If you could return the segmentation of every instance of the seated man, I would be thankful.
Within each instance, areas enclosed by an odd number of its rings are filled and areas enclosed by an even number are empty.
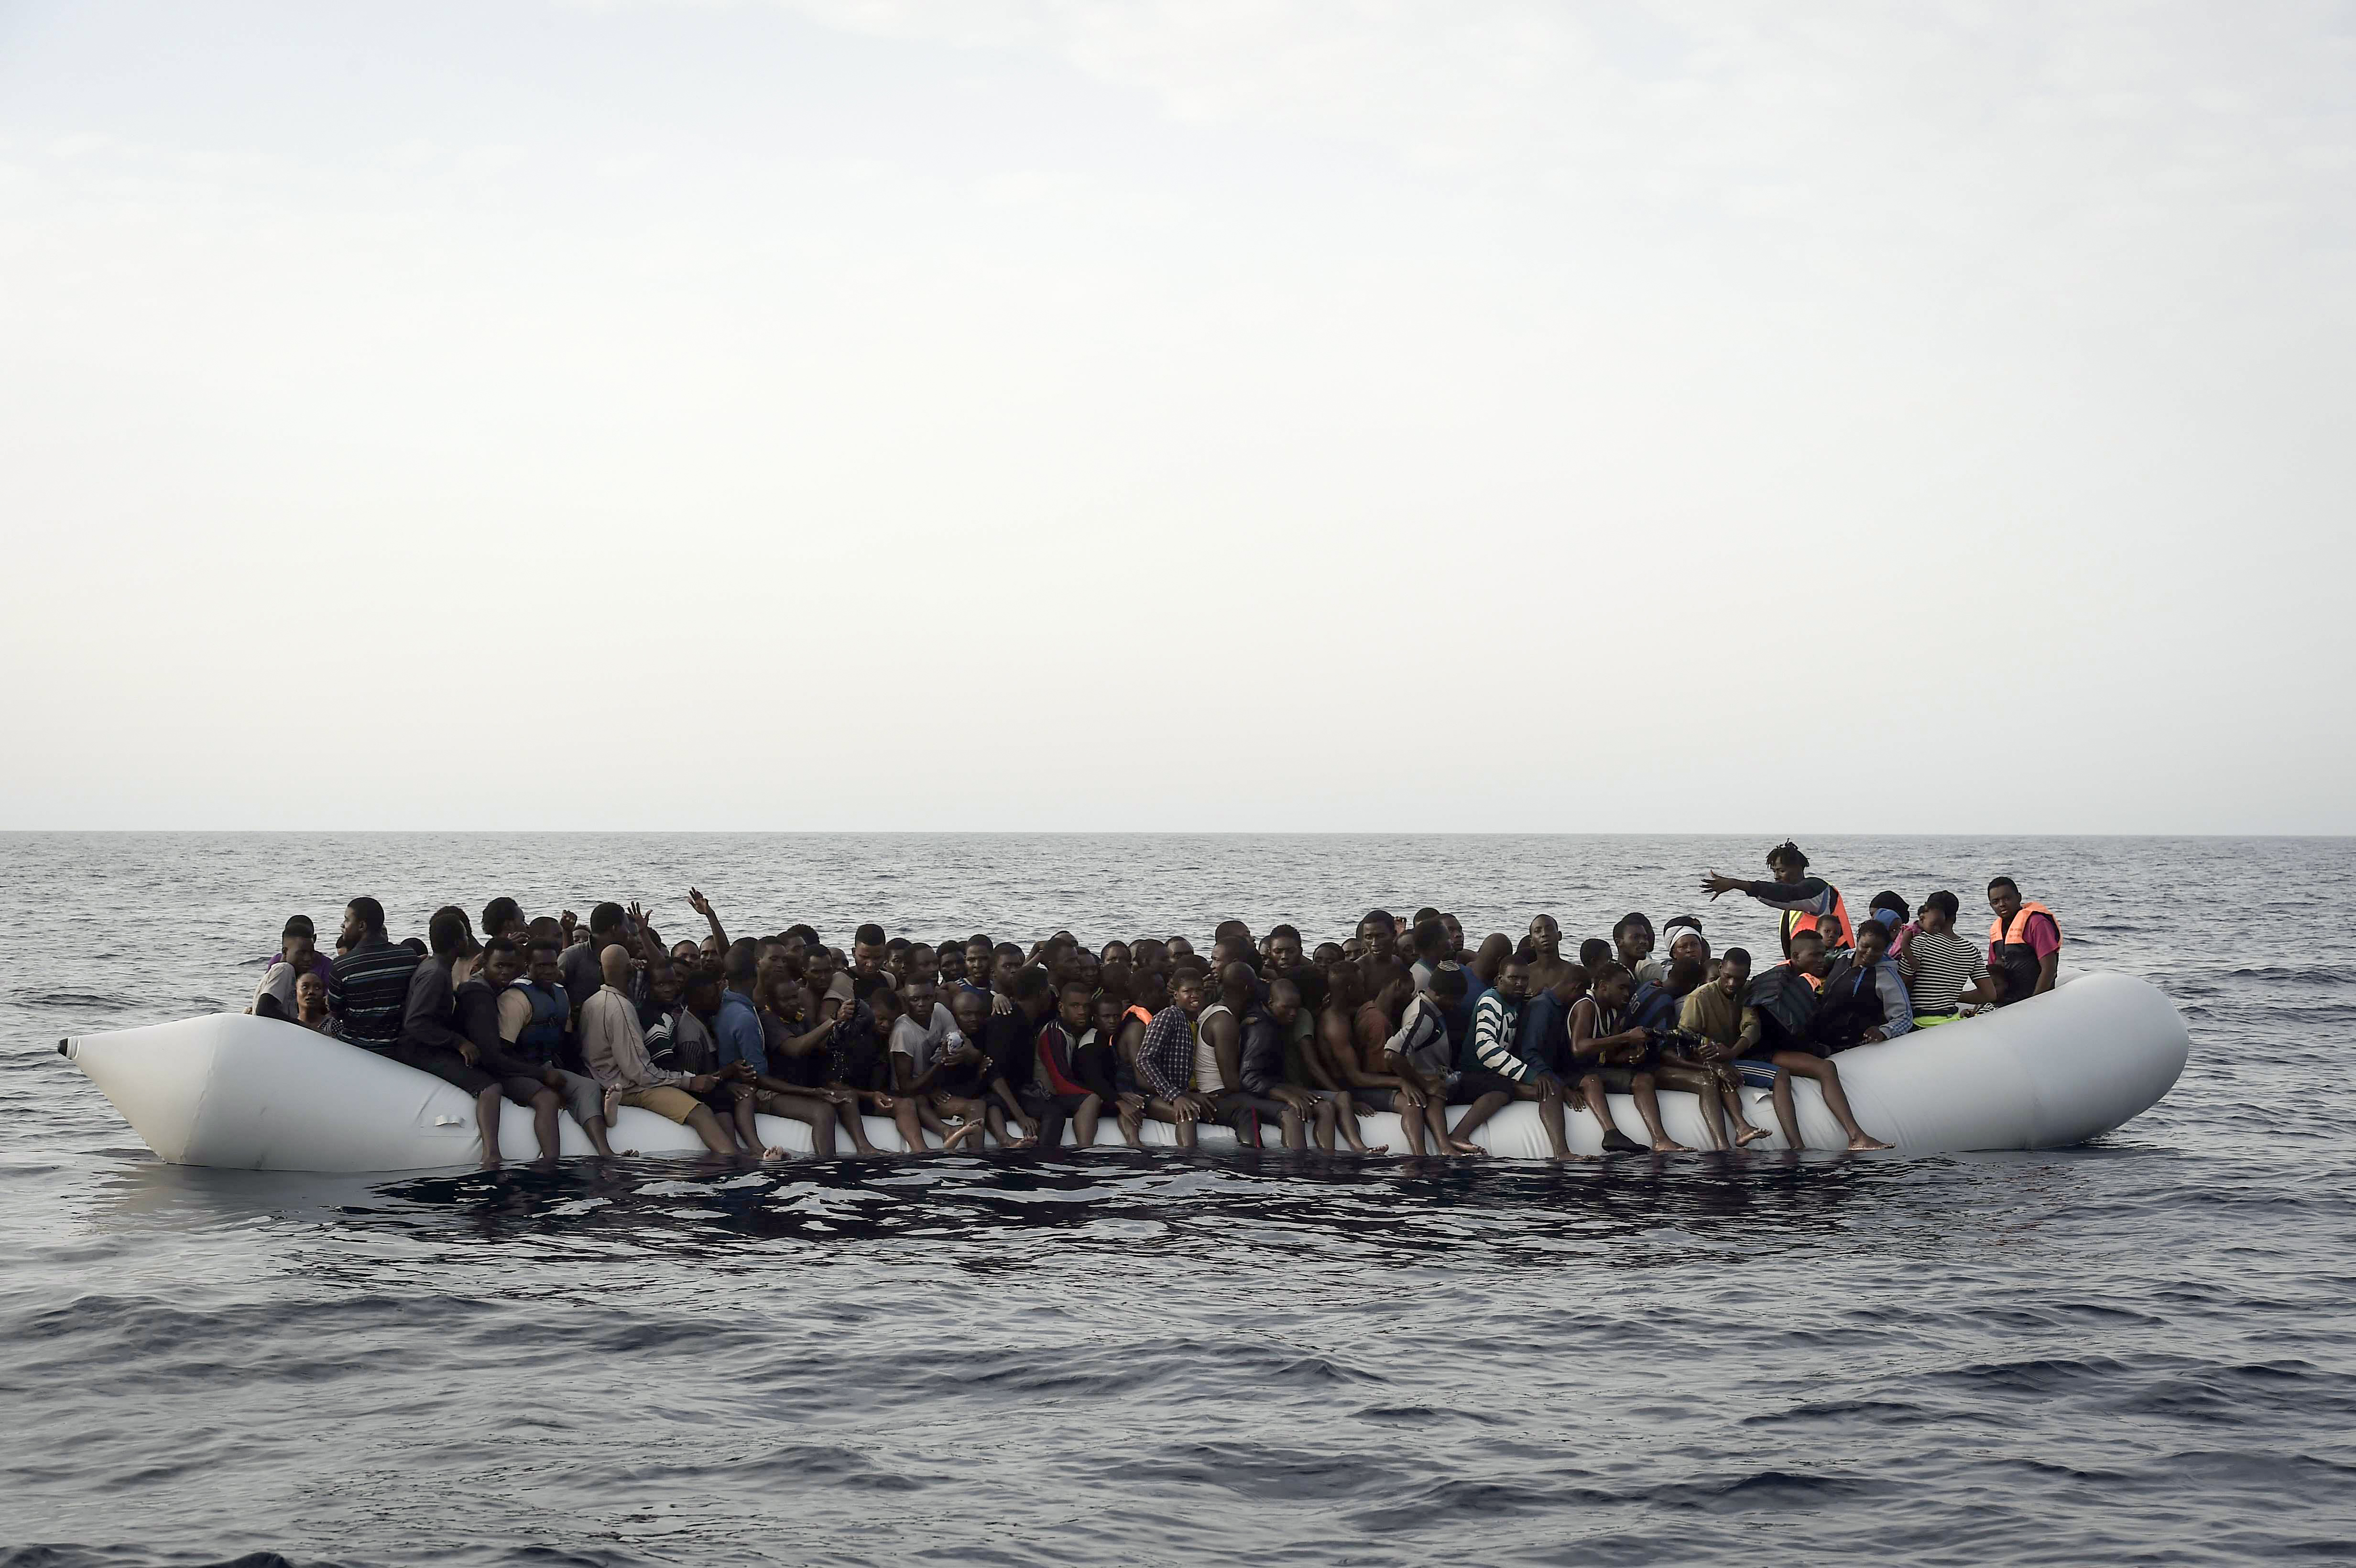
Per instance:
[[[1040,1029],[1055,1010],[1055,987],[1044,967],[1022,963],[1019,949],[1002,944],[997,954],[1001,967],[994,979],[1003,983],[992,997],[992,1012],[979,1039],[986,1057],[988,1096],[986,1119],[1001,1147],[1018,1149],[1060,1146],[1065,1114],[1043,1090],[1037,1079],[1037,1040]],[[1008,953],[1015,954],[1015,965],[1008,973],[1002,962]],[[1020,1132],[1009,1129],[1010,1119]]]
[[[1915,933],[1899,952],[1898,963],[1913,1007],[1917,1028],[1943,1024],[1965,1016],[1964,1008],[1993,1004],[1997,992],[1978,944],[1955,933],[1954,925],[1961,906],[1955,894],[1943,890],[1927,896],[1918,914]]]
[[[1572,1007],[1569,1022],[1572,1054],[1584,1087],[1590,1075],[1596,1082],[1587,1088],[1587,1105],[1603,1129],[1603,1148],[1619,1152],[1643,1152],[1642,1147],[1617,1127],[1605,1097],[1606,1092],[1631,1093],[1652,1137],[1652,1153],[1690,1152],[1668,1136],[1660,1119],[1656,1086],[1657,1052],[1649,1031],[1629,1024],[1626,1014],[1634,992],[1634,979],[1624,965],[1605,959],[1591,971],[1590,992]]]
[[[798,1121],[811,1128],[813,1155],[831,1158],[836,1109],[832,1101],[800,1093],[798,1087],[772,1074],[766,1048],[767,1033],[756,996],[759,989],[758,944],[740,938],[723,953],[722,979],[701,966],[689,977],[679,1011],[648,1031],[648,1049],[658,1058],[666,1033],[680,1056],[676,1067],[691,1072],[702,1069],[722,1080],[716,1097],[706,1097],[715,1112],[727,1116],[743,1147],[771,1158],[785,1158],[785,1149],[764,1143],[755,1120],[760,1113]]]
[[[1269,981],[1267,1001],[1253,1005],[1244,1016],[1237,1065],[1238,1080],[1246,1093],[1263,1104],[1273,1101],[1295,1109],[1303,1133],[1302,1143],[1287,1142],[1287,1147],[1302,1147],[1312,1135],[1321,1152],[1333,1152],[1347,1096],[1322,1094],[1290,1078],[1291,1026],[1301,1008],[1299,990],[1293,982],[1280,977]],[[1363,1140],[1355,1136],[1355,1115],[1351,1116],[1353,1148],[1364,1153]]]
[[[470,934],[463,915],[447,909],[434,915],[429,927],[430,955],[412,970],[398,1041],[383,1054],[455,1085],[475,1098],[484,1170],[499,1168],[500,1109],[504,1096],[498,1079],[484,1067],[477,1048],[455,1029],[455,989],[451,966],[468,946]]]
[[[949,1059],[965,1048],[967,1037],[957,1029],[957,1015],[940,1001],[940,988],[922,965],[909,971],[909,978],[900,988],[900,1017],[895,1017],[883,1043],[894,1093],[916,1105],[916,1124],[940,1139],[942,1149],[953,1149],[982,1135],[982,1108],[977,1104],[969,1113],[943,1117],[940,1106],[940,1073]],[[911,951],[932,951],[920,944]]]
[[[1100,990],[1091,998],[1091,1027],[1081,1034],[1074,1051],[1076,1075],[1080,1082],[1111,1087],[1105,1104],[1116,1111],[1122,1140],[1130,1148],[1142,1148],[1141,1131],[1145,1099],[1132,1089],[1123,1090],[1124,1069],[1118,1044],[1128,1010],[1126,992]],[[1118,978],[1126,987],[1128,972],[1125,959],[1119,962]],[[1105,965],[1108,977],[1115,973],[1113,965]]]
[[[1759,1024],[1759,1042],[1740,1060],[1740,1069],[1747,1083],[1773,1084],[1781,1074],[1794,1074],[1816,1081],[1826,1104],[1847,1135],[1851,1150],[1882,1149],[1892,1147],[1866,1134],[1857,1121],[1840,1084],[1837,1066],[1815,1051],[1810,1039],[1818,994],[1811,979],[1830,970],[1825,939],[1813,930],[1794,933],[1790,939],[1791,959],[1752,978],[1747,998]],[[1803,1148],[1795,1121],[1783,1126],[1786,1141],[1794,1149]]]
[[[869,1005],[873,1022],[866,1035],[852,1034],[844,1043],[839,1074],[841,1083],[859,1096],[861,1109],[891,1119],[905,1150],[922,1154],[930,1150],[916,1099],[899,1093],[888,1044],[892,1031],[907,1019],[905,1002],[893,985],[875,987]]]
[[[1553,1160],[1569,1161],[1561,1080],[1549,1069],[1531,1064],[1516,1051],[1517,1040],[1528,994],[1529,968],[1520,958],[1509,958],[1499,969],[1494,987],[1483,994],[1476,1006],[1472,1030],[1459,1058],[1459,1077],[1448,1095],[1449,1103],[1472,1106],[1450,1136],[1451,1148],[1470,1142],[1470,1135],[1507,1102],[1515,1098],[1536,1101]]]
[[[1665,977],[1665,968],[1661,961],[1653,955],[1656,941],[1655,933],[1648,916],[1640,912],[1631,912],[1615,925],[1612,934],[1616,961],[1628,969],[1636,987],[1657,983]]]
[[[1742,947],[1731,947],[1714,966],[1708,982],[1686,995],[1678,1014],[1678,1028],[1697,1060],[1714,1072],[1731,1072],[1739,1083],[1752,1068],[1742,1061],[1761,1046],[1762,1026],[1758,1011],[1747,1003],[1751,965],[1751,955]],[[1759,1073],[1772,1094],[1772,1105],[1788,1147],[1801,1147],[1791,1096],[1790,1076],[1767,1064]],[[1738,1138],[1738,1147],[1765,1133],[1752,1126],[1751,1136]]]
[[[1551,914],[1540,913],[1529,922],[1527,939],[1530,995],[1533,999],[1561,984],[1572,965],[1561,955],[1561,933],[1558,922]]]
[[[573,1096],[567,1076],[552,1066],[524,1060],[509,1051],[500,1030],[500,997],[521,976],[520,955],[512,938],[498,934],[485,944],[480,965],[456,987],[453,1001],[455,1029],[475,1047],[479,1065],[497,1078],[505,1099],[532,1111],[538,1147],[542,1160],[553,1161],[561,1152],[559,1112],[567,1098],[573,1098],[573,1114],[586,1130],[589,1117],[602,1115],[602,1097],[594,1084],[582,1079],[579,1096]]]
[[[1341,1067],[1359,1108],[1398,1114],[1410,1155],[1424,1154],[1429,1099],[1419,1083],[1396,1073],[1387,1066],[1388,1045],[1414,994],[1411,980],[1401,968],[1384,971],[1391,976],[1370,994],[1365,990],[1367,965],[1345,963],[1328,972],[1329,1008],[1327,1017],[1321,1019],[1321,1047]],[[1332,1033],[1331,1025],[1337,1013],[1346,1020],[1338,1040]]]
[[[2041,904],[2023,901],[2017,885],[2009,876],[1998,876],[1987,885],[1987,901],[1994,916],[1989,928],[1987,966],[2001,986],[1998,1007],[2008,1007],[2051,990],[2056,983],[2062,937],[2055,916]]]
[[[1449,1016],[1462,1002],[1468,987],[1462,967],[1445,962],[1435,967],[1429,988],[1410,999],[1401,1015],[1398,1027],[1386,1042],[1383,1067],[1387,1072],[1417,1088],[1420,1103],[1398,1112],[1413,1153],[1423,1154],[1425,1136],[1438,1152],[1463,1155],[1486,1154],[1481,1146],[1451,1136],[1445,1115],[1452,1093],[1462,1076],[1457,1065],[1459,1048]]]
[[[1694,1093],[1714,1151],[1730,1147],[1729,1123],[1734,1147],[1741,1147],[1768,1135],[1748,1122],[1740,1094],[1741,1079],[1729,1058],[1704,1058],[1702,1041],[1680,1039],[1683,1003],[1702,986],[1704,973],[1700,962],[1689,956],[1670,961],[1665,982],[1640,987],[1630,1006],[1630,1024],[1644,1029],[1660,1045],[1655,1073],[1657,1087]]]
[[[913,1102],[921,1127],[942,1139],[944,1149],[953,1149],[982,1136],[984,1125],[980,1104],[954,1104],[942,1087],[943,1073],[952,1061],[979,1063],[978,1048],[966,1056],[967,1040],[955,1021],[952,1009],[938,1001],[938,986],[918,969],[901,989],[902,1012],[890,1025],[885,1044],[894,1095]],[[976,997],[977,1023],[987,1017],[986,1006]],[[942,950],[958,953],[961,963],[961,949],[952,947]]]
[[[1280,1029],[1283,1059],[1282,1081],[1306,1103],[1332,1105],[1334,1129],[1354,1154],[1384,1154],[1389,1146],[1367,1146],[1358,1121],[1358,1113],[1346,1077],[1332,1061],[1319,1037],[1319,1021],[1328,987],[1323,972],[1304,963],[1289,976],[1280,975],[1269,981],[1266,1012]],[[1279,927],[1275,938],[1279,940],[1290,927]]]
[[[1174,971],[1169,985],[1170,1005],[1153,1014],[1135,1051],[1135,1072],[1148,1096],[1147,1114],[1175,1127],[1179,1147],[1192,1149],[1197,1146],[1197,1122],[1213,1112],[1209,1098],[1192,1086],[1195,1057],[1194,1020],[1205,1006],[1203,972],[1189,965]]]
[[[1820,989],[1810,1038],[1827,1055],[1894,1038],[1912,1030],[1913,1008],[1896,963],[1888,956],[1891,923],[1877,914],[1857,924],[1852,950],[1841,955],[1830,968]]]
[[[523,955],[527,966],[523,974],[496,993],[498,1049],[510,1066],[533,1074],[544,1071],[556,1072],[558,1092],[600,1156],[613,1156],[602,1091],[594,1080],[565,1067],[572,1007],[560,980],[561,939],[552,930],[528,937]]]
[[[1286,1130],[1286,1147],[1295,1147],[1290,1136],[1301,1129],[1299,1109],[1276,1101],[1262,1101],[1244,1091],[1239,1083],[1243,1017],[1256,1005],[1256,975],[1240,958],[1231,958],[1216,973],[1217,993],[1196,1017],[1194,1087],[1209,1100],[1212,1119],[1235,1130],[1243,1148],[1260,1147],[1260,1119],[1272,1115]],[[1206,991],[1214,981],[1205,976]],[[1215,941],[1215,953],[1223,944]]]
[[[372,897],[352,899],[345,910],[337,958],[332,961],[327,1000],[335,1033],[348,1043],[388,1056],[400,1042],[409,984],[423,955],[388,939],[382,906]]]
[[[1098,1080],[1091,1070],[1109,1064],[1093,1058],[1083,1067],[1079,1042],[1090,1030],[1095,1011],[1092,988],[1076,979],[1065,983],[1057,994],[1057,1012],[1041,1023],[1036,1037],[1035,1081],[1040,1096],[1073,1125],[1076,1146],[1084,1149],[1094,1146],[1102,1112],[1117,1096],[1108,1073]]]
[[[579,1008],[579,1031],[583,1059],[605,1093],[606,1119],[613,1120],[619,1106],[641,1107],[693,1130],[710,1153],[734,1154],[736,1144],[701,1098],[721,1081],[714,1075],[680,1073],[655,1067],[648,1056],[635,1006],[626,989],[634,967],[628,951],[617,944],[606,946],[600,957],[601,987]]]
[[[993,1131],[989,1077],[990,1061],[980,1041],[993,1015],[988,994],[963,985],[954,991],[950,1008],[955,1028],[936,1045],[928,1063],[915,1078],[919,1094],[928,1094],[930,1109],[940,1124],[931,1129],[943,1135],[945,1146],[953,1140],[973,1152],[982,1148],[984,1136]],[[996,1129],[1003,1129],[1002,1107],[998,1108]]]

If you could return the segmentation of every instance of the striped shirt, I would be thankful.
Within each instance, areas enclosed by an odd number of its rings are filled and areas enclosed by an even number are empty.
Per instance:
[[[1483,994],[1475,1011],[1472,1030],[1465,1050],[1476,1066],[1519,1083],[1533,1077],[1534,1070],[1514,1051],[1525,1003],[1509,999],[1494,989]]]
[[[1954,1012],[1961,993],[1987,978],[1987,962],[1977,944],[1950,932],[1935,934],[1919,929],[1910,937],[1901,964],[1915,1015],[1936,1016]]]
[[[399,1041],[411,980],[423,961],[416,952],[378,935],[334,960],[328,983],[328,1008],[338,1034],[352,1043],[373,1049],[388,1048]]]

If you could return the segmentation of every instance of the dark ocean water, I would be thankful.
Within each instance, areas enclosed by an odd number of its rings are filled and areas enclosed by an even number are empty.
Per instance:
[[[1876,889],[1970,891],[2007,869],[2061,913],[2075,965],[2150,975],[2192,1023],[2193,1061],[2169,1101],[2094,1148],[2029,1156],[1622,1158],[1571,1171],[1262,1157],[943,1159],[760,1169],[659,1162],[377,1180],[196,1171],[160,1165],[54,1048],[58,1037],[242,1006],[284,916],[371,892],[412,932],[434,904],[512,893],[533,911],[638,897],[669,935],[691,933],[691,880],[742,933],[808,918],[838,943],[858,917],[922,934],[1194,934],[1226,914],[1337,936],[1367,905],[1452,907],[1477,935],[1550,910],[1576,938],[1627,912],[1701,912],[1716,943],[1772,948],[1772,918],[1745,901],[1707,906],[1687,890],[1712,866],[1755,876],[1762,842],[1661,838],[0,836],[0,1564],[201,1563],[266,1552],[297,1563],[1649,1563],[1665,1561],[2126,1563],[2356,1561],[2356,1248],[2354,843],[2347,840],[1827,839],[1808,847],[1858,909]]]

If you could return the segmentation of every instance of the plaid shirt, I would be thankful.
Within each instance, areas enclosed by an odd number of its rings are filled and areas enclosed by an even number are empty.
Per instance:
[[[1173,1004],[1154,1015],[1137,1051],[1137,1069],[1152,1096],[1166,1099],[1187,1091],[1191,1083],[1194,1040],[1193,1021],[1183,1008]]]

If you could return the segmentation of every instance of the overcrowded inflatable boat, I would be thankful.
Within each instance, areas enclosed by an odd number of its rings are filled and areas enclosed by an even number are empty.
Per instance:
[[[59,1047],[108,1097],[148,1147],[168,1163],[232,1168],[355,1173],[410,1171],[474,1165],[482,1157],[472,1100],[449,1083],[285,1021],[225,1014],[65,1040]],[[2188,1061],[2190,1035],[2177,1008],[2150,983],[2123,975],[2088,974],[2014,1007],[1840,1053],[1840,1079],[1861,1125],[1907,1153],[2054,1148],[2080,1144],[2120,1126],[2160,1101]],[[645,1155],[701,1154],[695,1133],[646,1110],[624,1109],[611,1134],[613,1146]],[[1522,1102],[1494,1115],[1472,1138],[1494,1156],[1542,1159],[1547,1152],[1536,1105]],[[1846,1140],[1811,1083],[1794,1085],[1803,1140],[1811,1147],[1839,1148]],[[1697,1147],[1708,1138],[1693,1096],[1665,1092],[1659,1098],[1668,1133]],[[509,1104],[499,1125],[502,1157],[527,1161],[538,1154],[529,1113]],[[768,1143],[799,1155],[810,1152],[809,1128],[798,1122],[763,1115],[758,1127]],[[1574,1112],[1568,1120],[1573,1152],[1600,1154],[1600,1130],[1591,1115]],[[1395,1116],[1365,1115],[1361,1123],[1369,1143],[1405,1148]],[[892,1123],[870,1116],[865,1126],[878,1148],[904,1150]],[[1199,1133],[1204,1149],[1235,1148],[1236,1134],[1206,1124]],[[587,1137],[567,1119],[562,1125],[563,1155],[590,1155]],[[1750,1091],[1759,1125],[1772,1127],[1765,1091]],[[1148,1122],[1144,1137],[1159,1147],[1173,1141],[1170,1127]],[[1612,1109],[1624,1125],[1637,1125],[1633,1104],[1615,1095]],[[1120,1142],[1109,1116],[1098,1130],[1099,1147]],[[1784,1147],[1779,1133],[1751,1148]]]

